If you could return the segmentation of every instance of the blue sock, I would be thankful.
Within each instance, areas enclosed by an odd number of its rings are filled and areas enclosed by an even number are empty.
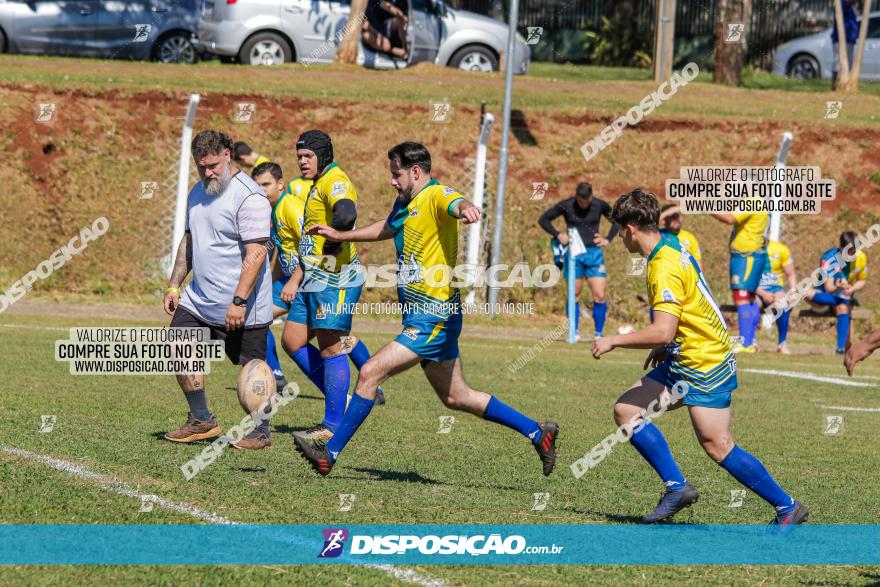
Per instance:
[[[488,404],[483,417],[486,420],[500,424],[517,431],[529,438],[534,445],[540,440],[541,435],[541,431],[537,422],[529,418],[500,401],[493,395]]]
[[[757,334],[761,321],[761,308],[759,303],[756,301],[751,304],[751,314],[750,312],[751,321],[750,332],[752,336],[752,341],[753,345],[756,342]]]
[[[794,499],[782,489],[775,481],[761,462],[751,454],[734,445],[733,449],[719,464],[724,468],[739,482],[774,506],[779,513],[785,513],[794,508]]]
[[[327,442],[327,447],[330,453],[331,460],[335,462],[338,456],[368,416],[374,405],[374,401],[362,397],[354,393],[341,421],[336,428],[334,435],[331,440]]]
[[[278,357],[277,350],[276,341],[271,329],[267,329],[266,361],[277,378],[283,377],[283,371]]]
[[[649,462],[664,482],[668,491],[683,489],[686,482],[671,452],[667,442],[660,429],[648,421],[643,428],[631,436],[630,442],[645,460]]]
[[[778,344],[783,344],[786,342],[789,325],[791,310],[787,308],[779,317],[776,321],[776,323],[778,330]]]
[[[189,406],[189,411],[193,418],[204,421],[209,420],[211,415],[208,409],[205,392],[203,389],[199,391],[191,392],[184,392],[184,394]]]
[[[358,370],[369,360],[371,356],[365,344],[359,339],[357,343],[349,353],[349,358]]]
[[[347,355],[342,354],[324,358],[325,415],[322,423],[333,432],[341,421],[346,408],[346,403],[350,379],[350,374]]]
[[[837,303],[833,295],[827,292],[818,291],[814,293],[811,300],[816,303],[828,305],[833,306]]]
[[[844,349],[849,332],[851,317],[849,313],[845,314],[841,314],[837,316],[837,349]]]
[[[607,303],[603,302],[594,302],[592,312],[595,325],[595,332],[600,335],[604,332],[604,328],[607,311]]]
[[[301,370],[308,378],[319,390],[323,394],[325,394],[323,360],[318,349],[313,345],[308,343],[290,355],[291,357]]]
[[[742,338],[742,344],[745,346],[751,346],[754,342],[754,333],[752,330],[753,323],[752,312],[753,309],[752,304],[742,304],[737,307],[739,336]]]
[[[580,307],[579,303],[575,303],[574,308],[575,314],[574,318],[575,322],[575,329],[579,334],[580,329],[579,325],[580,321]]]

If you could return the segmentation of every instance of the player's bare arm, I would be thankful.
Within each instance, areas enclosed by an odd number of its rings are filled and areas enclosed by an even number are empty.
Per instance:
[[[234,297],[239,297],[246,300],[250,296],[267,255],[267,249],[264,242],[245,243],[245,258],[237,287],[234,293]],[[226,320],[227,329],[234,330],[240,328],[244,325],[244,320],[247,309],[246,305],[238,306],[230,301],[227,309]]]
[[[282,289],[280,296],[282,300],[289,303],[293,301],[304,276],[304,272],[301,266],[298,265],[296,269]]]
[[[711,213],[710,216],[726,224],[731,225],[735,225],[736,221],[735,217],[731,214],[719,213]]]
[[[849,376],[853,375],[855,365],[869,356],[878,348],[880,348],[880,328],[869,334],[866,338],[854,344],[847,349],[844,360],[844,366]]]
[[[317,224],[306,231],[306,234],[323,236],[328,240],[339,242],[371,242],[391,239],[392,235],[385,220],[381,220],[362,228],[348,231],[340,231],[325,225]]]
[[[614,335],[606,337],[599,337],[593,341],[592,352],[594,358],[598,359],[604,354],[616,348],[654,349],[659,345],[666,345],[674,339],[678,325],[679,319],[674,315],[658,310],[655,314],[655,321],[647,327],[631,333]]]
[[[453,207],[452,216],[461,220],[463,224],[472,224],[478,222],[480,219],[482,214],[482,210],[466,200],[461,200]]]
[[[169,315],[173,315],[179,303],[180,292],[180,288],[183,282],[192,269],[192,260],[191,237],[190,233],[185,233],[181,240],[177,250],[177,254],[166,294],[163,301],[163,305],[165,312]]]

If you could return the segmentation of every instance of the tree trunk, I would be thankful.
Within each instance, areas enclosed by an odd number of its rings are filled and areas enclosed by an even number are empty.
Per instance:
[[[713,82],[736,86],[741,83],[741,75],[744,62],[744,49],[750,14],[750,2],[746,0],[719,0],[718,5],[718,14],[716,22],[716,38]]]
[[[368,0],[352,0],[351,4],[351,8],[342,39],[337,50],[334,60],[335,63],[355,64],[357,60],[359,45],[362,34],[362,24],[365,18],[364,13],[366,9]]]
[[[858,92],[860,74],[867,34],[869,20],[870,16],[871,0],[863,0],[863,11],[858,40],[854,53],[854,60],[852,68],[849,78],[842,88],[844,92]]]
[[[849,68],[846,38],[841,0],[834,0],[835,16],[835,24],[838,35],[838,57],[839,61],[838,76],[838,84],[837,88],[843,91],[847,88],[849,81]]]

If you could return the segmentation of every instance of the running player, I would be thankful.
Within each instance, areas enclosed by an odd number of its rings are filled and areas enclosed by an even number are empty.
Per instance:
[[[211,339],[224,340],[227,357],[235,364],[243,366],[251,359],[265,359],[266,332],[271,322],[271,275],[266,257],[270,233],[270,202],[254,181],[232,165],[232,141],[223,133],[207,129],[197,134],[191,143],[191,151],[201,179],[188,195],[185,233],[178,247],[175,262],[163,303],[165,311],[172,316],[171,327],[209,327]],[[189,405],[189,413],[185,424],[177,430],[164,434],[167,440],[184,443],[220,436],[222,430],[208,408],[205,392],[205,376],[201,374],[177,374],[177,380]],[[180,287],[191,270],[193,276],[181,297]]]
[[[807,299],[815,306],[832,306],[837,319],[837,335],[836,354],[844,354],[850,327],[852,299],[853,294],[863,288],[867,282],[867,258],[864,252],[857,249],[856,233],[849,231],[840,234],[839,246],[828,250],[821,256],[820,267],[826,279],[821,289],[811,288],[807,294]],[[844,261],[843,253],[855,257],[850,261]]]
[[[702,257],[698,241],[693,233],[683,228],[681,218],[680,207],[675,204],[666,204],[661,208],[660,221],[660,234],[662,238],[673,243],[678,243],[681,249],[688,251],[696,262],[702,272],[702,265],[701,261]]]
[[[334,161],[331,138],[323,131],[311,130],[302,134],[296,144],[298,162],[303,178],[311,182],[304,210],[302,236],[299,243],[299,265],[280,292],[280,300],[291,305],[282,335],[282,346],[300,368],[323,391],[325,398],[325,415],[322,422],[296,435],[315,440],[330,440],[345,410],[350,378],[347,355],[351,344],[350,333],[354,306],[360,297],[363,281],[356,249],[351,243],[325,242],[325,237],[306,233],[311,226],[322,224],[330,225],[339,230],[348,230],[354,227],[357,215],[356,207],[357,195],[351,180]],[[313,334],[317,337],[318,349],[307,343]]]
[[[614,412],[616,423],[630,435],[630,441],[642,457],[649,462],[667,487],[655,510],[643,518],[647,524],[665,520],[697,501],[698,492],[683,476],[661,431],[644,416],[646,410],[657,405],[671,410],[682,406],[672,398],[672,389],[684,394],[681,402],[687,406],[696,435],[706,453],[738,481],[773,505],[777,513],[772,523],[786,525],[802,523],[808,518],[807,508],[784,491],[773,479],[759,460],[733,443],[730,425],[732,392],[737,387],[735,355],[731,351],[731,342],[724,319],[697,265],[688,252],[661,238],[658,229],[659,207],[654,194],[637,189],[618,198],[611,217],[618,227],[627,250],[647,257],[647,286],[650,302],[655,311],[655,321],[647,327],[632,333],[599,338],[593,342],[592,353],[596,359],[616,348],[652,349],[644,364],[656,367],[632,385],[615,403]]]
[[[344,231],[318,224],[310,227],[307,233],[335,242],[376,241],[393,239],[398,258],[398,296],[403,308],[403,331],[397,338],[384,347],[360,370],[357,387],[336,433],[329,442],[310,442],[300,437],[294,437],[296,448],[321,476],[328,475],[342,450],[368,416],[374,404],[377,386],[389,377],[420,364],[429,382],[442,402],[450,409],[465,411],[520,432],[532,442],[542,462],[544,475],[550,475],[555,465],[556,457],[555,444],[560,427],[552,422],[538,423],[486,393],[472,389],[464,380],[458,344],[463,321],[459,290],[442,278],[427,275],[426,267],[455,267],[457,260],[460,222],[470,225],[481,218],[481,210],[466,200],[454,189],[441,184],[430,176],[431,160],[428,150],[420,143],[404,142],[388,150],[392,185],[398,194],[388,218],[356,230]]]
[[[781,242],[770,240],[767,245],[767,262],[756,293],[764,307],[770,306],[776,301],[785,297],[785,290],[784,283],[786,278],[790,289],[795,288],[797,283],[797,279],[794,265],[789,248]],[[778,332],[777,352],[787,355],[791,353],[786,344],[791,312],[790,308],[786,308],[779,316],[776,321]]]
[[[255,180],[267,194],[272,204],[272,232],[274,247],[278,252],[273,269],[273,297],[275,318],[288,314],[302,277],[298,254],[304,218],[305,202],[313,182],[300,176],[291,180],[285,187],[282,168],[277,163],[269,162],[255,167],[253,174]],[[267,361],[275,373],[279,391],[286,383],[277,353],[274,337],[270,331],[267,342]],[[349,357],[358,370],[370,357],[369,351],[363,342],[351,336]],[[305,373],[323,393],[324,385],[320,359],[314,362],[319,365],[318,371]],[[308,351],[312,357],[319,357],[319,350],[307,342]],[[384,396],[380,391],[380,403],[384,403]],[[297,273],[296,279],[291,282],[290,277]],[[315,333],[309,332],[309,341]]]
[[[710,215],[722,222],[733,226],[730,241],[730,257],[729,274],[733,300],[737,310],[739,335],[741,340],[734,348],[734,352],[755,353],[757,349],[755,342],[758,325],[760,321],[760,308],[755,296],[767,259],[764,245],[770,217],[767,213],[748,213],[736,214],[714,213]]]
[[[595,337],[602,336],[607,312],[605,293],[607,282],[607,276],[602,248],[608,245],[617,233],[617,229],[612,225],[606,237],[602,237],[598,232],[602,216],[610,219],[611,206],[606,202],[594,197],[591,184],[582,181],[576,188],[575,196],[559,202],[542,214],[538,221],[538,225],[562,245],[571,247],[571,255],[575,263],[575,323],[578,339],[579,335],[580,306],[578,302],[585,277],[589,285],[593,300],[592,314],[595,328]],[[566,231],[557,230],[552,221],[561,216],[565,217]],[[564,267],[562,275],[567,275],[567,271]]]

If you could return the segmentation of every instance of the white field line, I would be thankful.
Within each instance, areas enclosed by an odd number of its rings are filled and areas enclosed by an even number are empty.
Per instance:
[[[858,387],[867,387],[872,388],[877,386],[875,384],[865,383],[854,381],[833,377],[829,377],[819,376],[812,373],[806,373],[794,371],[765,370],[763,369],[740,369],[744,372],[782,377],[786,377],[847,386]]]
[[[836,410],[845,411],[868,412],[876,413],[880,413],[880,408],[864,408],[860,407],[840,406],[833,406],[819,405],[820,408]]]
[[[145,497],[152,500],[155,504],[175,512],[188,515],[212,524],[241,524],[222,516],[203,510],[182,502],[175,502],[150,494],[143,493],[122,482],[101,474],[90,471],[81,465],[46,455],[43,455],[12,447],[0,446],[0,451],[12,455],[44,464],[71,475],[94,482],[103,489],[125,496],[143,500]],[[400,581],[428,587],[444,587],[445,583],[440,579],[423,575],[411,569],[385,564],[359,565],[385,572]]]

